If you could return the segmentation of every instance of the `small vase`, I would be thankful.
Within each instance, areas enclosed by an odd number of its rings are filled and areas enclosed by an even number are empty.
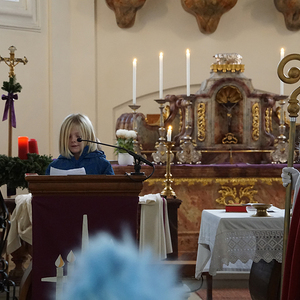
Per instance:
[[[128,165],[132,165],[134,160],[133,156],[132,156],[128,153],[119,153],[118,156],[118,164],[121,165],[125,166]]]

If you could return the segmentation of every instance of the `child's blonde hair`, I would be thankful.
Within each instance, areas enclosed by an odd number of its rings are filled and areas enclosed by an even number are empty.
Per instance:
[[[59,150],[60,154],[70,159],[73,155],[69,149],[69,138],[71,130],[74,126],[78,126],[80,133],[80,137],[85,140],[97,141],[92,123],[88,117],[82,114],[71,114],[66,117],[62,123],[60,130],[59,143]],[[87,145],[89,146],[88,152],[94,152],[97,148],[97,144],[85,142],[82,142],[83,144],[82,150]],[[80,156],[82,152],[81,151]]]

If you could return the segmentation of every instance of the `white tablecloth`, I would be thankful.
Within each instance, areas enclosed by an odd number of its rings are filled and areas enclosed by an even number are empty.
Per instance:
[[[158,259],[163,259],[167,258],[167,254],[173,252],[172,247],[168,216],[167,205],[167,201],[158,193],[156,194],[150,194],[143,196],[139,196],[139,204],[141,204],[140,232],[140,238],[139,245],[140,251],[151,249]]]
[[[23,240],[31,245],[32,245],[32,216],[31,201],[32,197],[31,193],[27,193],[29,194],[18,195],[15,199],[16,206],[11,216],[11,227],[8,235],[6,252],[9,254],[17,250],[21,245],[21,240]]]
[[[216,272],[225,270],[227,265],[238,263],[248,264],[244,268],[249,270],[249,262],[257,262],[262,259],[267,262],[269,262],[274,259],[282,263],[282,251],[284,220],[284,211],[275,207],[271,207],[272,212],[270,212],[271,217],[252,217],[253,213],[230,213],[225,211],[225,209],[217,210],[203,210],[199,237],[195,277],[200,278],[202,272],[208,268],[210,275],[215,276]]]

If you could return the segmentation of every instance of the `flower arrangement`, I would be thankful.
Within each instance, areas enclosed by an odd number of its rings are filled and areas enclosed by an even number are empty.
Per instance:
[[[116,133],[117,141],[116,146],[121,147],[128,150],[133,151],[133,140],[137,138],[137,135],[135,131],[133,130],[120,129],[116,131]],[[115,152],[116,154],[121,153],[126,153],[126,151],[121,149],[117,149],[116,147]]]

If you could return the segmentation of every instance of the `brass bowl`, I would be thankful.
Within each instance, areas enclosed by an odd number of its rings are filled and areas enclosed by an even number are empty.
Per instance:
[[[273,205],[269,204],[261,203],[255,203],[257,204],[252,204],[252,208],[253,206],[256,210],[256,214],[253,215],[253,217],[269,217],[272,215],[268,214],[267,209],[268,209]]]

